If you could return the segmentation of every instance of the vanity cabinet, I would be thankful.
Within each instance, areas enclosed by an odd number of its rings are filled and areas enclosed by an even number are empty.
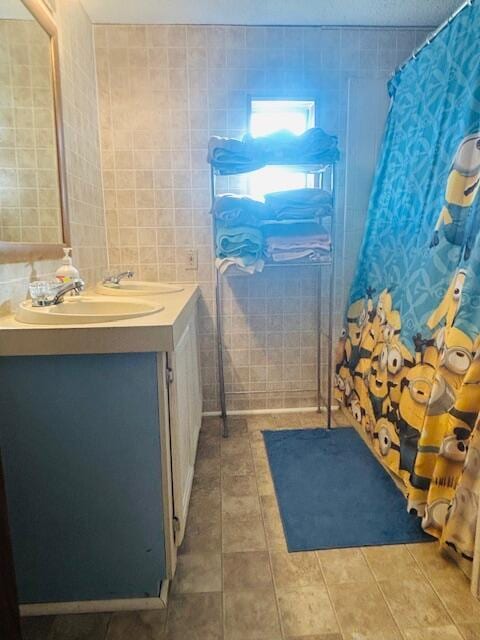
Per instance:
[[[19,596],[24,613],[161,607],[160,592],[175,571],[176,551],[184,532],[201,420],[201,390],[195,312],[181,330],[172,352],[143,352],[0,356],[0,446],[4,462],[7,494]]]

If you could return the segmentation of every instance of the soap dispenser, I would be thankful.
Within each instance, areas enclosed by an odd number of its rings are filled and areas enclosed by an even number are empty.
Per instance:
[[[72,249],[69,247],[63,248],[64,256],[62,259],[62,266],[59,267],[56,272],[56,278],[60,283],[65,283],[77,280],[80,278],[79,272],[73,265],[71,254]]]

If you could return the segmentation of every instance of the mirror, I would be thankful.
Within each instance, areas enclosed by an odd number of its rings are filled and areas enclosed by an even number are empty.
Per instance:
[[[69,242],[66,192],[59,83],[57,30],[53,17],[42,0],[1,0],[0,5],[0,262],[53,258],[60,256],[62,247]]]

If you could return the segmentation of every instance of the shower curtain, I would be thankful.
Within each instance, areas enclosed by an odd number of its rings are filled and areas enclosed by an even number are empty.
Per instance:
[[[425,530],[439,538],[443,546],[449,549],[476,579],[480,550],[479,498],[480,494],[480,223],[480,46],[480,2],[465,7],[439,35],[389,81],[391,101],[383,144],[370,200],[365,233],[338,351],[335,382],[335,395],[351,412],[385,465],[404,481],[409,509],[415,509]]]

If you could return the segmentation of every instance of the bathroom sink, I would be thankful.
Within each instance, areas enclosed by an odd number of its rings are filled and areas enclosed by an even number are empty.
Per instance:
[[[131,300],[106,300],[99,297],[88,297],[81,296],[66,298],[61,304],[44,307],[33,307],[31,300],[24,301],[20,306],[15,316],[17,321],[28,324],[83,324],[109,322],[139,317],[161,311],[165,307],[147,301]]]
[[[103,295],[118,296],[145,296],[165,294],[176,293],[183,291],[183,287],[175,285],[159,282],[155,282],[128,280],[123,280],[117,285],[106,285],[102,283],[98,283],[96,287],[96,293]]]

